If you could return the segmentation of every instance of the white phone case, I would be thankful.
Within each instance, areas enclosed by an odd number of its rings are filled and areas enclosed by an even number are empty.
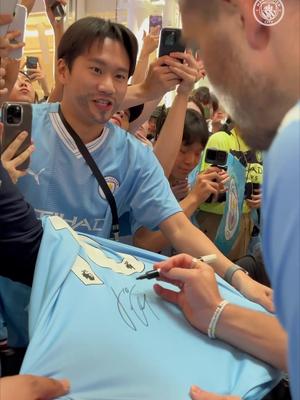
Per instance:
[[[19,43],[24,42],[26,28],[27,14],[27,10],[25,6],[18,4],[16,6],[15,12],[15,16],[12,22],[9,26],[8,28],[8,32],[15,31],[21,31],[20,35],[13,40],[14,43]],[[9,53],[9,58],[18,60],[22,58],[23,54],[23,47],[18,49],[14,50]]]
[[[15,11],[16,6],[18,2],[18,0],[0,0],[0,14],[2,14],[13,15]],[[8,30],[9,24],[5,25],[0,25],[0,36],[4,36],[7,32]]]

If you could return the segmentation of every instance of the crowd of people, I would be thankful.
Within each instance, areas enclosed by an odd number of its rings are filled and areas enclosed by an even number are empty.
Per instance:
[[[39,275],[48,256],[57,264],[66,242],[50,252],[52,237],[47,226],[48,220],[63,228],[66,221],[74,239],[77,232],[88,237],[113,239],[169,257],[153,266],[159,270],[160,280],[174,286],[176,291],[160,282],[154,285],[154,292],[163,300],[177,305],[190,325],[211,339],[218,339],[288,374],[292,399],[300,398],[299,373],[300,358],[299,281],[299,207],[295,206],[300,195],[299,180],[300,119],[299,92],[300,74],[299,47],[289,32],[299,32],[299,5],[296,0],[286,3],[284,19],[274,26],[264,26],[253,18],[253,1],[179,0],[186,48],[185,53],[172,53],[149,62],[159,43],[159,28],[153,28],[144,36],[140,52],[135,35],[125,26],[96,17],[85,17],[75,22],[64,32],[63,21],[56,21],[49,3],[45,0],[45,10],[55,32],[55,82],[51,91],[39,64],[36,70],[28,72],[20,60],[10,60],[10,51],[25,46],[11,41],[19,32],[9,32],[0,38],[1,75],[0,100],[2,104],[24,102],[32,105],[31,143],[23,152],[19,151],[29,134],[23,131],[1,152],[0,175],[0,245],[2,260],[0,270],[0,347],[2,370],[0,393],[4,399],[47,399],[59,397],[73,390],[68,381],[22,374],[21,363],[29,341],[27,334],[28,322],[24,306],[37,285],[36,268]],[[228,302],[220,286],[219,276],[247,299],[265,308],[269,313]],[[212,394],[193,385],[189,393],[193,400],[235,400],[237,393]],[[2,143],[11,128],[2,117],[0,132]],[[97,280],[90,267],[84,267],[81,280]],[[163,105],[165,93],[176,90],[170,109]],[[32,83],[38,80],[45,96],[39,100]],[[0,25],[7,26],[14,16],[0,14]],[[209,265],[198,259],[209,254],[215,255],[215,261]],[[206,73],[210,81],[211,89],[200,84]],[[22,0],[30,13],[35,0]],[[78,259],[74,249],[69,251],[68,259]],[[34,304],[31,298],[30,313],[34,314]],[[189,50],[189,42],[200,51]],[[250,256],[255,266],[246,263]],[[35,334],[29,323],[30,337]],[[29,160],[28,169],[21,168]],[[50,254],[45,256],[45,245]],[[63,6],[67,0],[58,0]]]

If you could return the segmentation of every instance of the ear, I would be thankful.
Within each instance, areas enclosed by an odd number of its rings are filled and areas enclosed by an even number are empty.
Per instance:
[[[64,59],[59,59],[57,62],[57,72],[60,83],[63,84],[67,83],[70,73],[68,66],[66,64]]]
[[[239,10],[241,20],[249,46],[254,50],[260,50],[264,49],[268,45],[270,38],[271,27],[265,26],[259,23],[256,19],[254,15],[254,1],[250,0],[236,0],[236,4]]]

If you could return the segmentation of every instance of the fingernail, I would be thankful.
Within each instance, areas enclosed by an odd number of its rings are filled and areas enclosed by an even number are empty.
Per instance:
[[[70,384],[68,380],[66,379],[62,379],[64,380],[60,380],[60,384],[61,383],[63,387],[66,392],[69,392],[70,388]]]
[[[191,389],[191,391],[193,394],[197,394],[201,393],[200,389],[196,386],[192,386]]]
[[[26,136],[28,135],[26,131],[23,131],[20,135],[21,139],[22,138],[28,137]]]

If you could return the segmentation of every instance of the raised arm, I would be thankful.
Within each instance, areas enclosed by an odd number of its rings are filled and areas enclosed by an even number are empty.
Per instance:
[[[34,272],[35,265],[43,232],[41,224],[36,218],[34,211],[26,202],[16,186],[11,180],[7,172],[3,167],[0,161],[0,233],[0,252],[2,260],[6,260],[6,262],[1,262],[0,271],[0,275],[5,276],[11,279],[25,284],[31,286]],[[0,138],[2,134],[3,125],[0,123]]]
[[[51,92],[48,98],[48,102],[57,102],[61,101],[63,94],[63,86],[60,82],[58,78],[57,67],[57,49],[64,32],[64,20],[62,19],[59,21],[56,20],[49,4],[50,4],[48,0],[44,0],[45,2],[46,12],[49,20],[54,32],[54,78],[55,82],[54,87]],[[67,4],[67,0],[57,0],[64,6]]]
[[[147,75],[143,82],[129,86],[121,108],[126,109],[136,105],[161,98],[167,92],[174,89],[181,81],[180,77],[172,71],[168,64],[174,64],[174,59],[169,56],[163,56],[151,63],[147,72]]]
[[[197,79],[197,66],[196,61],[190,53],[173,53],[172,56],[176,59],[170,65],[170,70],[181,78],[181,82],[177,89],[177,94],[171,108],[168,113],[167,117],[154,148],[154,152],[164,170],[166,177],[169,177],[174,164],[182,142],[183,131],[187,105],[189,96]],[[184,64],[178,63],[177,59],[180,59]]]
[[[144,31],[142,48],[137,62],[134,74],[130,83],[134,84],[141,83],[145,79],[147,71],[149,64],[149,60],[150,56],[157,48],[159,40],[159,26],[151,28],[149,35]]]

